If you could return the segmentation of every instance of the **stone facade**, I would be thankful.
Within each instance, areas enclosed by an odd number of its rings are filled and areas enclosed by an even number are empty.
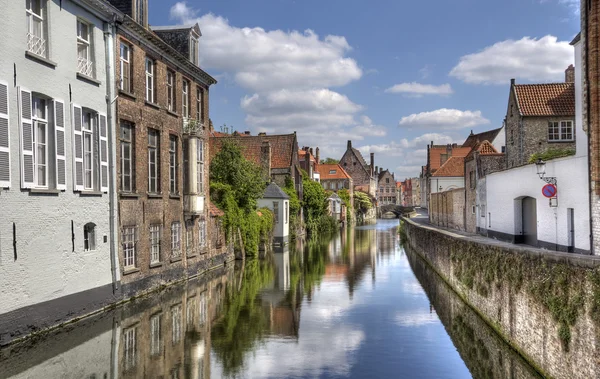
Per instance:
[[[386,170],[380,169],[378,176],[378,189],[377,193],[378,205],[392,204],[396,204],[396,182],[393,174]]]
[[[467,232],[474,233],[478,232],[479,220],[486,217],[485,213],[486,203],[480,199],[485,198],[485,185],[481,186],[481,182],[487,174],[503,170],[505,166],[505,158],[504,154],[482,155],[476,152],[468,156],[465,160],[465,229]]]
[[[431,223],[436,225],[459,230],[464,230],[465,193],[463,188],[458,188],[458,189],[431,194],[429,213]]]
[[[367,164],[359,150],[352,147],[351,141],[348,141],[347,148],[339,163],[352,178],[355,188],[367,193],[376,198],[377,190],[377,178],[374,165],[374,154],[370,153],[370,164]]]

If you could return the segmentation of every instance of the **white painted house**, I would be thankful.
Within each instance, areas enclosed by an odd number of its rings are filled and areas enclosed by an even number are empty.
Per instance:
[[[588,173],[588,142],[587,133],[582,128],[582,42],[576,39],[573,44],[575,49],[575,123],[576,155],[568,157],[550,160],[545,165],[545,178],[555,178],[557,183],[557,200],[552,204],[542,193],[542,187],[547,184],[537,173],[536,164],[531,164],[486,175],[484,194],[486,198],[483,202],[488,207],[477,217],[480,230],[487,229],[488,236],[515,242],[528,244],[553,250],[566,251],[589,254],[590,248],[590,227]]]
[[[289,197],[276,183],[270,183],[267,187],[262,198],[258,200],[258,207],[265,207],[273,211],[275,220],[274,233],[274,246],[278,247],[282,247],[288,244],[289,236]]]
[[[112,301],[119,274],[113,235],[116,216],[109,211],[114,199],[109,191],[114,173],[109,163],[114,155],[113,110],[107,103],[113,93],[113,65],[106,64],[113,61],[114,9],[100,0],[61,1],[41,0],[0,0],[2,48],[0,59],[0,345],[9,341],[88,312]]]

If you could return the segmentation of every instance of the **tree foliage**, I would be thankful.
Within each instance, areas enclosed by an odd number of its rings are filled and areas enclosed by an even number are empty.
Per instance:
[[[372,208],[373,206],[370,197],[365,193],[361,191],[355,191],[354,194],[354,206],[356,210],[361,212],[363,213]]]
[[[309,233],[333,231],[337,225],[337,221],[328,215],[328,196],[326,192],[323,188],[320,183],[313,181],[304,173],[303,176],[303,199],[302,203],[307,227]]]
[[[339,160],[332,158],[328,157],[319,162],[321,164],[339,164]]]

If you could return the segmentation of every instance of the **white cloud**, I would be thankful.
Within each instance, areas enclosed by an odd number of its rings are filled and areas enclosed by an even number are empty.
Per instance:
[[[452,137],[447,135],[436,133],[427,133],[415,138],[411,140],[405,138],[400,141],[400,145],[405,148],[425,148],[432,140],[436,144],[447,144],[455,142]]]
[[[525,37],[519,40],[506,40],[485,48],[481,51],[461,57],[458,64],[450,71],[450,75],[468,83],[477,84],[508,84],[511,78],[534,82],[564,81],[564,71],[574,60],[573,48],[565,41],[558,41],[556,36],[548,35],[539,39]]]
[[[195,18],[195,11],[184,2],[178,2],[171,9],[171,17],[185,24],[198,22],[203,35],[200,40],[201,66],[233,73],[237,84],[254,91],[262,91],[289,88],[303,89],[319,87],[342,86],[361,77],[362,73],[355,60],[346,56],[351,47],[343,36],[328,35],[321,38],[313,31],[308,29],[302,32],[277,30],[268,31],[260,27],[241,27],[232,26],[227,19],[213,14],[206,14],[199,18]]]
[[[437,110],[415,114],[403,117],[399,123],[399,127],[414,128],[435,128],[447,130],[454,129],[461,129],[491,123],[481,115],[481,111],[472,111],[468,110],[464,111],[453,109],[442,108]]]
[[[367,115],[362,115],[360,118],[360,123],[352,129],[352,132],[359,136],[382,137],[387,134],[387,130],[384,126],[376,125]]]
[[[440,95],[445,96],[450,95],[454,92],[449,84],[443,84],[438,86],[427,84],[423,84],[415,82],[405,83],[397,84],[385,90],[386,93],[401,93],[409,96],[416,97],[421,97],[424,95]]]
[[[398,312],[395,316],[395,322],[398,326],[405,327],[416,327],[425,325],[430,324],[439,324],[439,319],[436,313],[422,312],[414,313],[416,312],[406,313],[402,313]]]

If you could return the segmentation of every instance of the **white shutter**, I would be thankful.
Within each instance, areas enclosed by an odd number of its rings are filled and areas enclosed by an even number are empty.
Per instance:
[[[32,111],[32,96],[30,91],[22,87],[19,87],[19,94],[20,124],[19,128],[20,132],[21,158],[21,188],[34,188],[34,168],[33,145],[33,134]]]
[[[54,102],[54,118],[55,140],[56,173],[56,188],[59,190],[66,190],[66,162],[65,139],[65,131],[64,108],[64,101],[56,99]]]
[[[83,155],[83,145],[82,122],[82,107],[76,104],[72,104],[72,118],[73,140],[73,173],[74,191],[84,191],[84,178]]]
[[[11,180],[10,153],[10,135],[9,112],[9,108],[8,83],[6,82],[0,81],[0,188],[9,188]]]
[[[100,174],[100,186],[102,192],[108,192],[109,182],[108,157],[108,148],[107,125],[107,119],[106,114],[100,113],[99,116],[99,137]]]

